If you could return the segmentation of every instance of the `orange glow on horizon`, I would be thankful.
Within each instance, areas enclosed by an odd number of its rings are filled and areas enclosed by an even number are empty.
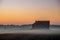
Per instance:
[[[56,5],[50,3],[49,5],[47,4],[46,6],[45,3],[39,4],[36,3],[34,4],[33,2],[32,4],[24,4],[24,2],[22,4],[15,4],[14,3],[12,4],[10,3],[10,5],[8,3],[5,4],[4,3],[1,5],[1,7],[0,7],[0,24],[25,24],[26,23],[28,24],[28,23],[33,23],[35,20],[50,20],[51,24],[59,24],[60,23],[60,20],[59,17],[60,17],[60,15],[58,11],[59,8]],[[35,1],[34,1],[35,2]],[[28,2],[27,3],[28,3]],[[13,4],[14,4],[14,5]]]

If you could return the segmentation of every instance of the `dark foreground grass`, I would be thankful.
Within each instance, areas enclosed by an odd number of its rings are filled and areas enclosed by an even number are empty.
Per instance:
[[[0,40],[60,40],[60,34],[54,34],[56,35],[49,34],[51,35],[45,34],[21,34],[15,33],[17,34],[13,33],[15,34],[0,34]]]

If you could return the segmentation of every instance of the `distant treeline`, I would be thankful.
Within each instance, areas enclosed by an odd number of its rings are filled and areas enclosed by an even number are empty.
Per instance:
[[[27,24],[29,25],[0,25],[0,28],[31,28],[32,26],[32,24]]]

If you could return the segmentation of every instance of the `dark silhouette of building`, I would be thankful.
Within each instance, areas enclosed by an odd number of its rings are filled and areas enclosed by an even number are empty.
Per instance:
[[[35,21],[34,25],[33,23],[32,25],[32,29],[38,29],[36,28],[41,29],[49,29],[50,23],[50,21]]]

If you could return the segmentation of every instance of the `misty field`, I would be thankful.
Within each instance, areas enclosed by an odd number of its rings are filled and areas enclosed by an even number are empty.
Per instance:
[[[0,30],[0,40],[56,40],[60,39],[60,30]]]

